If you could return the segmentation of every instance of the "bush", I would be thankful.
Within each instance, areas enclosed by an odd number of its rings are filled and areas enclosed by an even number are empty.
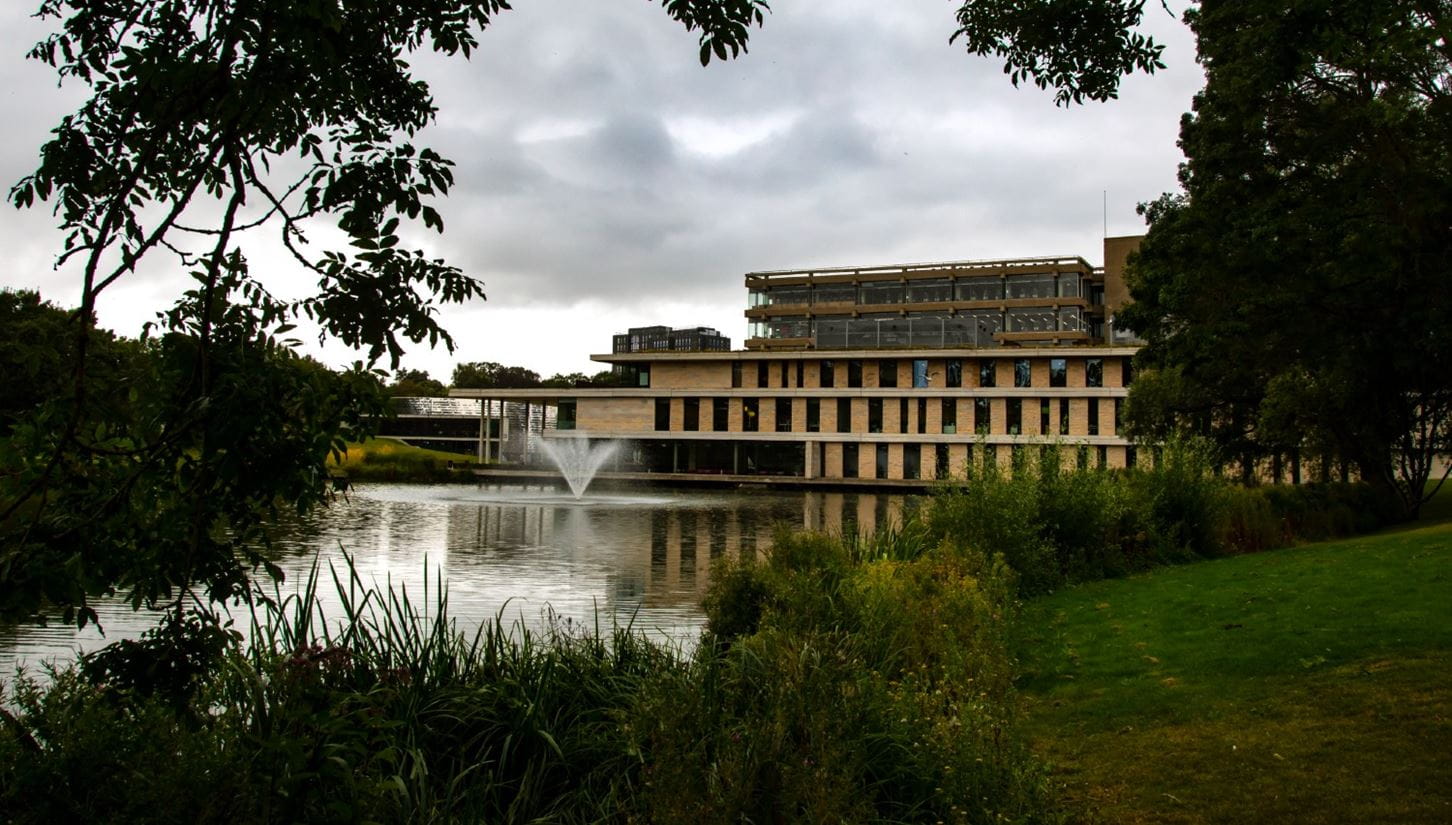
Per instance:
[[[743,566],[712,582],[708,625],[726,627],[735,609],[726,594],[745,593],[753,605],[762,605],[756,632],[735,637],[730,645],[703,645],[687,671],[664,673],[646,683],[635,716],[636,749],[644,756],[642,799],[647,822],[823,821],[974,822],[1041,819],[1052,815],[1045,776],[1014,733],[1013,671],[1004,634],[1013,606],[1013,572],[973,551],[946,545],[919,552],[913,560],[879,558],[844,560],[841,544],[816,535],[781,535],[764,562]],[[751,587],[741,587],[741,570],[751,570]]]
[[[902,528],[904,534],[922,533],[922,542],[944,542],[1000,555],[1017,573],[1020,595],[1032,596],[1071,582],[1118,576],[1159,565],[1273,548],[1304,540],[1318,540],[1374,529],[1387,521],[1392,509],[1377,501],[1370,486],[1338,484],[1243,488],[1215,475],[1204,450],[1193,442],[1177,442],[1158,448],[1155,461],[1129,470],[1063,469],[1059,449],[1016,453],[1014,471],[1008,475],[991,463],[970,469],[967,478],[938,490],[922,511],[918,525]]]

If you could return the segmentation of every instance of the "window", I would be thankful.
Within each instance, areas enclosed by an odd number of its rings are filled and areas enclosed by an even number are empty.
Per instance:
[[[1015,275],[1007,277],[1007,298],[1012,299],[1035,298],[1053,298],[1058,289],[1055,276],[1051,274],[1035,274],[1033,275]]]
[[[1128,446],[1125,450],[1125,466],[1128,468],[1135,468],[1137,461],[1137,451],[1135,446]]]
[[[743,384],[743,363],[740,361],[733,361],[731,364],[731,388],[741,388]]]
[[[839,398],[837,401],[837,432],[842,433],[846,433],[851,431],[851,399],[845,398]]]
[[[917,279],[908,281],[906,285],[906,302],[930,302],[949,301],[953,299],[953,284],[948,278],[934,278],[932,279]]]
[[[925,359],[915,359],[912,363],[912,373],[913,387],[918,388],[924,388],[929,386],[928,369],[928,361]]]
[[[1069,435],[1069,424],[1070,420],[1069,411],[1069,400],[1062,397],[1059,401],[1059,415],[1058,430],[1059,434],[1065,436]]]
[[[888,478],[889,472],[889,448],[887,444],[876,444],[875,467],[875,477],[879,479],[884,479]]]
[[[780,374],[780,387],[785,388],[789,386],[789,363],[786,361],[781,361],[779,370]]]
[[[1097,398],[1088,398],[1087,429],[1087,434],[1093,436],[1099,434],[1099,402]]]
[[[1016,398],[1007,399],[1007,432],[1011,435],[1015,435],[1020,434],[1022,426],[1022,399]]]
[[[683,401],[683,429],[686,431],[699,431],[700,398],[685,398]]]
[[[857,359],[848,360],[848,367],[847,386],[850,388],[860,388],[862,385],[862,361]]]
[[[848,283],[819,284],[814,287],[813,304],[845,303],[850,304],[856,302],[856,288],[854,284]]]
[[[897,365],[896,361],[888,360],[883,360],[878,362],[878,387],[884,387],[893,388],[897,387]]]
[[[1114,434],[1118,434],[1122,432],[1122,428],[1123,398],[1114,398]]]
[[[881,433],[883,430],[883,400],[879,398],[868,399],[868,432],[873,433]]]
[[[921,467],[922,445],[916,444],[908,444],[903,446],[903,479],[918,479],[921,474]]]
[[[975,416],[975,430],[977,434],[989,434],[991,427],[991,400],[983,397],[975,400],[974,418]]]
[[[955,291],[956,299],[962,301],[993,300],[1003,300],[1003,283],[1000,278],[994,277],[992,278],[967,278],[959,279],[956,283]]]
[[[556,430],[572,430],[576,428],[577,401],[573,399],[559,399],[556,416]]]
[[[860,288],[860,299],[862,304],[877,304],[902,303],[904,295],[904,285],[899,281],[864,282]]]
[[[899,398],[899,433],[906,434],[908,430],[909,423],[908,418],[908,398]]]
[[[831,360],[824,360],[819,363],[819,385],[823,388],[830,388],[834,387],[835,369],[835,363]]]
[[[1042,399],[1040,405],[1040,421],[1039,434],[1047,434],[1050,432],[1050,399]]]
[[[1133,365],[1132,358],[1126,358],[1121,360],[1122,379],[1120,384],[1124,387],[1129,387],[1133,379]]]
[[[622,385],[647,388],[650,386],[650,365],[645,363],[640,365],[625,365],[621,367]]]
[[[946,386],[950,388],[957,388],[962,386],[962,361],[957,359],[953,359],[946,362],[945,377]]]
[[[806,431],[815,433],[820,431],[820,399],[814,398],[809,398],[806,402]]]
[[[728,399],[724,398],[714,398],[712,401],[712,430],[722,432],[729,430],[729,412]]]
[[[758,399],[750,398],[742,399],[742,430],[748,432],[753,432],[758,431],[759,421],[759,403]]]
[[[1097,466],[1101,471],[1107,467],[1107,450],[1106,446],[1100,445],[1097,449]]]
[[[670,399],[664,398],[655,399],[654,422],[654,427],[656,431],[668,431],[670,428]]]
[[[941,432],[945,434],[954,434],[957,432],[956,423],[957,416],[956,409],[956,399],[952,398],[943,398],[941,401],[942,420],[941,425]]]
[[[1067,359],[1061,358],[1052,358],[1049,363],[1049,387],[1067,387]]]
[[[927,398],[919,398],[917,404],[917,414],[916,431],[921,434],[926,432]]]
[[[845,478],[857,478],[859,465],[858,444],[854,442],[842,444],[842,476]]]
[[[1026,358],[1022,358],[1014,360],[1014,387],[1030,387],[1032,376],[1030,360]]]
[[[792,398],[777,398],[775,401],[775,428],[776,432],[792,432]]]
[[[944,444],[935,444],[935,463],[934,474],[937,479],[945,479],[949,477],[950,470],[949,465],[949,454],[948,445]]]
[[[757,364],[757,388],[765,388],[769,386],[769,367],[767,361],[759,361]]]
[[[801,360],[796,361],[795,376],[795,386],[801,389],[804,385],[804,361]]]
[[[1090,358],[1085,361],[1086,369],[1086,387],[1103,387],[1103,358]]]
[[[979,362],[979,387],[996,387],[996,362],[990,359],[984,359]]]

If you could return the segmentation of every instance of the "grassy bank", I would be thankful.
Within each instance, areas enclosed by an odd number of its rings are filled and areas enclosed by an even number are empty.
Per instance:
[[[1084,584],[1028,603],[1024,616],[1023,689],[1030,705],[1025,730],[1074,798],[1105,822],[1424,822],[1452,820],[1452,596],[1452,524],[1439,523],[1357,538],[1155,571],[1132,579]]]
[[[350,443],[342,460],[332,465],[332,469],[352,481],[424,482],[474,481],[472,474],[448,469],[451,462],[457,465],[474,463],[474,456],[419,448],[388,438],[375,438],[363,443]]]

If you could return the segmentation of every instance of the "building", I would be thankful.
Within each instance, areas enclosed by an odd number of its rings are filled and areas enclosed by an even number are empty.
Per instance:
[[[507,425],[486,430],[498,437],[480,442],[480,460],[531,461],[530,443],[541,438],[606,439],[627,442],[610,471],[624,475],[704,481],[907,487],[958,474],[970,460],[1008,463],[1017,450],[1060,450],[1065,462],[1120,467],[1136,462],[1135,447],[1120,434],[1120,417],[1138,341],[1113,325],[1114,312],[1127,296],[1122,277],[1123,260],[1139,238],[1105,240],[1106,267],[1096,268],[1077,256],[747,273],[749,337],[741,351],[685,351],[655,347],[591,356],[633,376],[628,386],[606,389],[548,390],[453,390],[453,396],[482,399],[485,419],[510,405],[524,405],[523,421],[539,420],[539,430],[510,438]],[[522,443],[521,453],[502,452],[506,443]]]
[[[730,351],[730,339],[720,334],[717,330],[707,327],[676,329],[664,326],[630,328],[626,333],[612,336],[612,354],[626,353],[684,351]]]

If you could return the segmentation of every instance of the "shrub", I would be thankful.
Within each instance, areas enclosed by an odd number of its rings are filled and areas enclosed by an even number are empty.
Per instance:
[[[1013,572],[978,552],[946,544],[904,560],[881,558],[843,564],[840,547],[818,536],[781,536],[748,590],[730,575],[712,583],[710,623],[721,623],[727,593],[745,593],[763,608],[757,631],[726,645],[702,645],[687,671],[662,673],[644,684],[631,728],[646,764],[641,772],[644,819],[661,822],[819,821],[972,822],[1037,819],[1051,814],[1044,775],[1014,733],[1013,673],[1004,633],[1013,607]],[[830,598],[802,599],[803,592],[826,585]],[[758,583],[770,589],[768,598],[756,600]]]

